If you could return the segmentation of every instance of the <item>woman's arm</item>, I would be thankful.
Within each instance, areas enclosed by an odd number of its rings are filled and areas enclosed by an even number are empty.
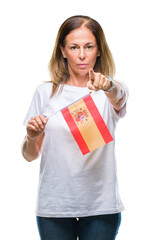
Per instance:
[[[114,81],[116,86],[111,90],[109,92],[105,92],[106,95],[113,106],[117,113],[119,113],[119,112],[124,106],[126,102],[126,93],[124,88],[121,83],[120,83],[116,81]]]
[[[40,154],[43,140],[44,136],[44,132],[46,123],[47,123],[48,119],[45,119],[44,116],[40,115],[41,116],[34,117],[29,120],[27,126],[27,135],[24,140],[22,147],[22,154],[25,159],[30,162],[38,158]]]
[[[88,88],[92,90],[103,90],[116,111],[118,113],[124,106],[126,102],[126,92],[124,88],[120,82],[114,81],[115,83],[115,87],[112,88],[111,81],[111,80],[102,74],[100,73],[95,73],[92,68],[91,70],[90,68],[89,73],[89,80],[87,84]]]
[[[22,154],[25,159],[30,162],[38,158],[40,154],[41,150],[41,148],[43,140],[44,134],[43,135],[35,139],[30,139],[29,136],[25,136],[25,138],[23,142],[22,149]]]

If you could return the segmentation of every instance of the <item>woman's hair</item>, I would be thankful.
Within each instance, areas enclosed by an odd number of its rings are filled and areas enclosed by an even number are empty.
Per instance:
[[[87,16],[80,15],[76,15],[69,18],[62,24],[58,32],[54,48],[51,59],[49,63],[49,68],[51,79],[53,83],[53,88],[51,96],[53,96],[56,92],[58,88],[61,83],[65,83],[69,78],[69,74],[67,64],[67,60],[63,58],[63,56],[60,47],[65,47],[65,40],[67,35],[73,30],[78,28],[84,24],[93,34],[95,36],[98,47],[100,52],[100,56],[97,59],[94,67],[94,71],[96,72],[100,72],[105,75],[107,75],[113,78],[115,73],[115,66],[112,55],[110,51],[102,28],[99,23],[95,20]]]

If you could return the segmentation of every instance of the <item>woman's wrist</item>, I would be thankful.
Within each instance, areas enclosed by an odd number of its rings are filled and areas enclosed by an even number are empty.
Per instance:
[[[32,142],[37,142],[38,137],[30,137],[27,133],[26,137],[27,141]]]
[[[38,157],[40,153],[39,148],[38,150],[37,140],[37,136],[36,138],[32,138],[28,135],[26,135],[25,140],[24,149],[23,153],[25,154],[23,154],[25,158],[29,161],[31,161],[37,158],[38,158]]]
[[[123,106],[125,102],[124,100],[125,98],[125,92],[123,87],[120,83],[116,82],[115,81],[116,86],[110,91],[109,92],[105,92],[109,100],[112,104],[113,106],[116,110],[120,110]]]
[[[104,91],[109,93],[110,92],[116,87],[116,84],[111,77],[107,76],[107,77],[110,81],[110,88],[108,90],[104,90]]]

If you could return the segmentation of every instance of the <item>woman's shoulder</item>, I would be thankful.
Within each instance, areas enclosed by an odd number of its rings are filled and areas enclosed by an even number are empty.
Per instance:
[[[53,83],[49,81],[50,82],[44,82],[38,85],[36,89],[37,89],[37,91],[41,92],[45,91],[43,92],[47,91],[52,90]]]
[[[44,95],[44,96],[48,94],[50,97],[51,93],[53,84],[52,82],[46,82],[39,84],[36,89],[36,92],[40,95]]]

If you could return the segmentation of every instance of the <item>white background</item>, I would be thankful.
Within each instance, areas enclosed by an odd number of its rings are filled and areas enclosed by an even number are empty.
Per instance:
[[[130,93],[127,109],[127,116],[119,122],[116,132],[116,153],[117,159],[120,194],[126,209],[122,214],[122,223],[119,231],[118,240],[125,240],[142,239],[150,240],[149,222],[150,208],[150,170],[149,137],[150,133],[149,94],[150,90],[149,63],[150,49],[149,45],[150,41],[149,26],[150,18],[148,1],[128,0],[124,1],[118,0],[102,0],[83,1],[79,0],[73,1],[28,0],[24,1],[18,0],[6,0],[0,3],[0,82],[0,111],[1,115],[0,120],[1,133],[0,144],[0,186],[0,238],[4,240],[12,239],[19,240],[39,240],[38,232],[35,219],[35,208],[39,169],[40,160],[29,163],[24,160],[20,150],[22,141],[26,133],[25,127],[22,124],[32,98],[35,89],[42,81],[49,80],[48,69],[48,64],[54,44],[55,39],[58,29],[64,20],[73,15],[79,14],[88,15],[99,21],[104,30],[108,44],[113,54],[116,65],[116,74],[115,79],[123,80],[128,86]]]

